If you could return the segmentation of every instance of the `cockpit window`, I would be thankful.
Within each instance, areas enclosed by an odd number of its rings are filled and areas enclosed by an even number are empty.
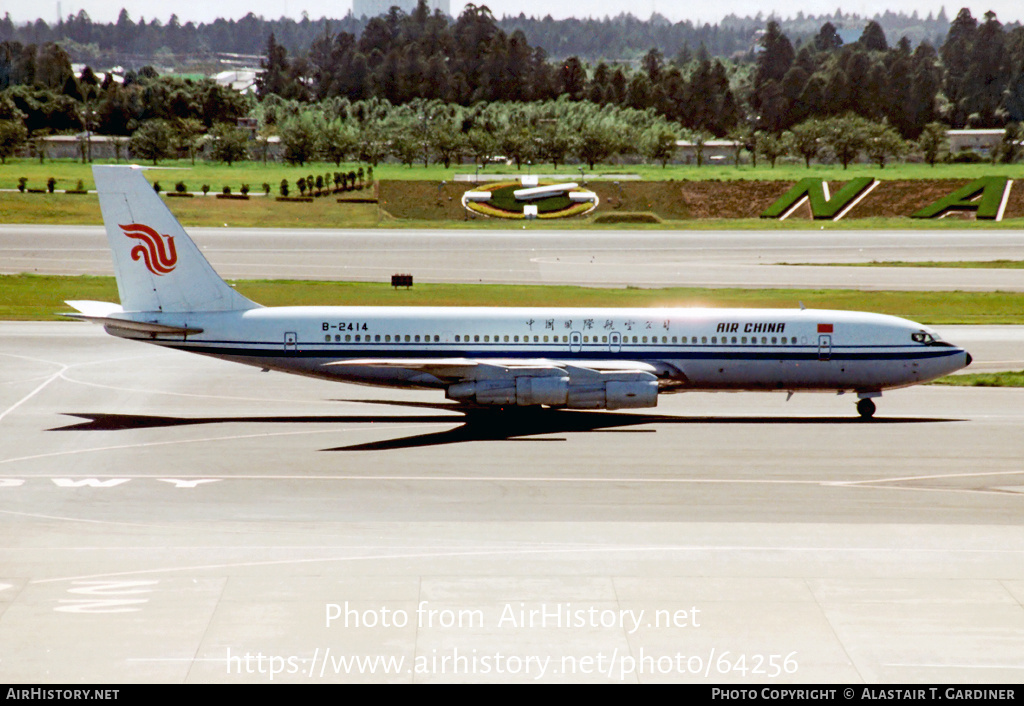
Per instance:
[[[931,346],[944,346],[948,347],[952,345],[945,342],[941,338],[937,333],[923,332],[916,332],[911,335],[912,340],[918,343]]]

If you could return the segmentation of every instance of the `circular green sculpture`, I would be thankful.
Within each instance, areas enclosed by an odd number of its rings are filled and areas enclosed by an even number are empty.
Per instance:
[[[570,217],[589,213],[598,206],[597,195],[572,183],[539,182],[536,186],[525,186],[519,182],[509,181],[494,183],[465,192],[462,198],[463,205],[467,210],[489,217],[516,219],[539,218],[545,219]]]

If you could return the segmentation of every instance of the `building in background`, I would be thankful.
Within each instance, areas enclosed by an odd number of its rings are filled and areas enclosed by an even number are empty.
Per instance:
[[[996,129],[951,129],[946,131],[949,142],[949,151],[952,156],[962,152],[974,152],[984,157],[988,157],[999,148],[1006,136],[1006,130],[1002,128]]]

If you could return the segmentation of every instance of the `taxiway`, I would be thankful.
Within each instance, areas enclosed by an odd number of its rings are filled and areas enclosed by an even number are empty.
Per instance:
[[[467,417],[447,406],[440,394],[355,387],[281,375],[115,339],[94,326],[72,323],[0,323],[0,680],[7,683],[560,681],[745,683],[828,682],[1021,682],[1024,666],[1024,390],[921,387],[885,393],[875,422],[859,422],[848,395],[688,394],[665,397],[650,411]],[[1024,337],[1016,327],[949,327],[939,331],[972,351],[978,367],[1011,368],[1024,361]]]
[[[836,266],[870,262],[1024,259],[1024,237],[1015,230],[925,231],[580,231],[510,230],[386,230],[245,229],[225,227],[188,229],[216,270],[227,279],[313,279],[387,282],[393,273],[413,273],[416,282],[469,282],[528,284],[574,284],[590,286],[897,289],[904,290],[1024,291],[1024,269],[899,268]],[[103,228],[0,225],[0,273],[113,274]]]

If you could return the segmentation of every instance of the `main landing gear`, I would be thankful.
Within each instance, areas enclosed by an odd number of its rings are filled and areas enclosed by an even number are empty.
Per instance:
[[[857,404],[857,409],[858,413],[862,419],[867,420],[872,418],[876,411],[876,406],[872,398],[875,397],[881,396],[881,393],[863,393],[858,395],[860,398]]]

